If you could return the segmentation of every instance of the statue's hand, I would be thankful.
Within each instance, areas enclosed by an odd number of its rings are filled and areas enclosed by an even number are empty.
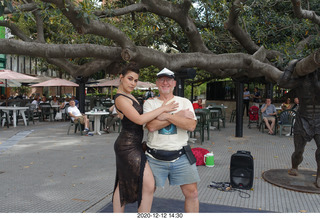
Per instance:
[[[293,72],[295,67],[299,60],[297,59],[293,59],[295,60],[290,61],[288,65],[285,69],[284,71],[284,75],[290,75],[288,74],[292,75]]]
[[[297,59],[293,59],[295,60],[290,61],[287,67],[285,68],[284,73],[280,78],[278,82],[278,85],[281,87],[285,87],[289,80],[290,80],[293,73],[295,67],[299,60]]]

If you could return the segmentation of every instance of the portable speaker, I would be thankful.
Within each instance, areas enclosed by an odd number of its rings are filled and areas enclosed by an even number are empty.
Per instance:
[[[247,189],[251,189],[253,185],[253,178],[254,172],[253,167],[254,169],[253,161],[253,157],[252,157],[250,152],[248,151],[237,151],[237,153],[236,153],[231,156],[230,169],[230,183],[233,188]]]

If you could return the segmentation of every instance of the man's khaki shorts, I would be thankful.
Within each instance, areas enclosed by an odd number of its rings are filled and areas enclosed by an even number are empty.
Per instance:
[[[73,120],[76,121],[80,121],[80,124],[84,124],[84,116],[78,116],[78,117]]]

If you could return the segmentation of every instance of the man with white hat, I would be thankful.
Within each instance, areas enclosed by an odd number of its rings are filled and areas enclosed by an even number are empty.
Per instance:
[[[156,182],[156,186],[160,187],[164,187],[166,179],[168,178],[171,185],[179,185],[185,197],[185,212],[199,212],[199,205],[197,185],[200,179],[195,162],[195,160],[190,147],[187,143],[188,139],[188,135],[187,131],[192,131],[195,129],[197,121],[192,104],[188,99],[178,96],[174,96],[173,91],[176,85],[174,72],[164,67],[157,75],[156,85],[158,86],[160,96],[146,101],[143,106],[144,114],[161,106],[164,102],[168,103],[174,101],[180,104],[176,111],[169,113],[164,113],[152,121],[146,124],[145,126],[148,130],[147,148],[146,153],[148,161],[153,173]]]

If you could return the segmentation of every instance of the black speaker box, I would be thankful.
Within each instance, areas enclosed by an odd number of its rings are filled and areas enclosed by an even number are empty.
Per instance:
[[[248,151],[237,151],[237,153],[236,153],[231,156],[230,169],[230,183],[233,188],[247,189],[247,190],[252,188],[253,184],[254,168],[253,158],[250,152]]]

